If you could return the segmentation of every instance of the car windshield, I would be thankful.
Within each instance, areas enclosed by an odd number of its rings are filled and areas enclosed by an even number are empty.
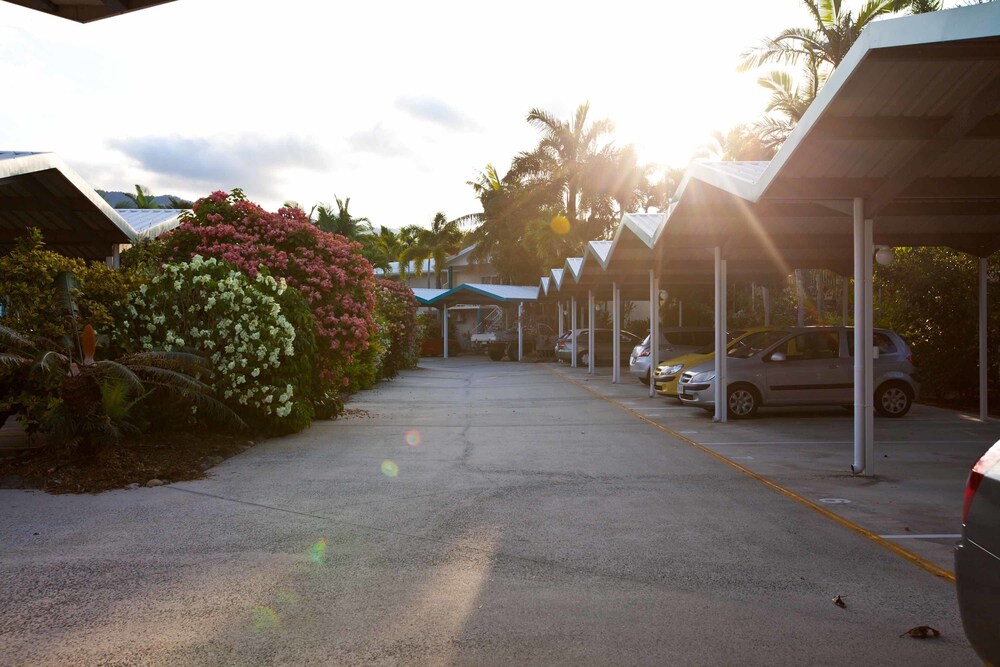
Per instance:
[[[744,359],[752,357],[769,347],[788,334],[783,331],[766,331],[752,334],[747,336],[736,342],[729,348],[727,355],[732,358],[742,358]]]

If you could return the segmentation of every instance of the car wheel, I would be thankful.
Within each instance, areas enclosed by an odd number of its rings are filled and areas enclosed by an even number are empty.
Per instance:
[[[580,354],[578,366],[583,367],[589,367],[589,358],[590,360],[589,352],[584,352]]]
[[[912,405],[912,392],[906,384],[898,382],[887,382],[879,387],[875,393],[875,408],[877,415],[885,417],[898,418],[907,414]]]
[[[736,385],[729,388],[728,395],[728,413],[731,418],[736,419],[746,419],[754,416],[759,406],[760,399],[756,391],[752,386],[746,385]]]
[[[504,348],[490,347],[488,350],[488,355],[491,361],[500,361],[503,357],[505,353]]]
[[[650,376],[648,372],[647,372],[644,377],[637,377],[637,381],[641,384],[648,385],[650,380]]]

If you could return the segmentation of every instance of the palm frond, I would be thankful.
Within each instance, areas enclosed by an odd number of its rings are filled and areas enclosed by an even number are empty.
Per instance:
[[[126,384],[128,388],[136,393],[140,393],[144,391],[143,382],[139,379],[134,372],[124,365],[115,361],[104,360],[95,362],[94,368],[102,374],[106,374],[119,380]]]
[[[181,372],[154,366],[133,366],[132,371],[145,383],[157,386],[174,388],[194,392],[211,392],[211,387],[197,379]]]

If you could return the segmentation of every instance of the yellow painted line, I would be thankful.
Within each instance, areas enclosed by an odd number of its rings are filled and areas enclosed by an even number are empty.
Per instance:
[[[916,566],[934,575],[951,583],[955,583],[955,575],[922,557],[909,551],[815,502],[765,477],[689,438],[631,409],[620,402],[601,393],[550,366],[546,366],[547,370],[621,409],[642,421],[754,479],[774,491],[812,510],[830,520],[862,536]]]

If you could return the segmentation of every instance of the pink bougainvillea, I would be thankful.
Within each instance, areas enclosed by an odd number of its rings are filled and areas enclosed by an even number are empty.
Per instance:
[[[288,284],[301,292],[312,309],[321,364],[321,378],[331,387],[342,385],[345,369],[355,354],[366,349],[374,327],[373,314],[375,303],[372,265],[360,254],[360,244],[350,242],[342,236],[320,231],[299,208],[283,208],[273,213],[246,199],[241,191],[235,190],[230,194],[218,191],[198,201],[179,227],[166,239],[168,260],[185,261],[196,255],[216,258],[231,263],[252,277],[264,267],[274,278],[284,278]]]

